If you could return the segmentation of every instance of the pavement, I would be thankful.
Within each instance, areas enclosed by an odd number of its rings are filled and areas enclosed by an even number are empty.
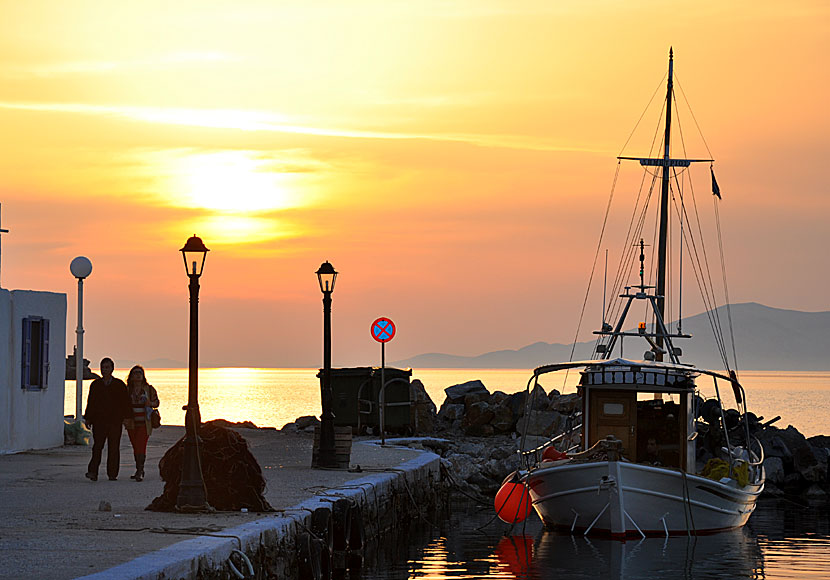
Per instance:
[[[132,452],[126,433],[122,434],[120,474],[117,481],[109,481],[106,475],[106,449],[97,482],[92,482],[84,477],[92,447],[76,445],[10,455],[0,456],[0,578],[68,579],[101,572],[185,540],[198,537],[207,530],[232,528],[274,515],[236,512],[220,512],[209,514],[182,514],[145,511],[145,507],[162,492],[164,484],[159,475],[158,464],[163,455],[184,433],[184,427],[165,426],[153,432],[149,442],[145,480],[139,483],[128,478],[134,471]],[[238,428],[262,468],[267,481],[266,499],[276,510],[287,510],[319,494],[365,476],[366,472],[311,469],[312,434]],[[352,447],[351,463],[370,471],[396,467],[420,455],[418,451],[397,447],[383,447],[355,440]],[[100,511],[101,502],[109,502],[112,511]]]

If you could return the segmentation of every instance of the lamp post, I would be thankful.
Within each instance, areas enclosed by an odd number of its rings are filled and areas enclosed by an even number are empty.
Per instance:
[[[335,449],[333,401],[331,378],[331,295],[334,289],[337,273],[331,264],[327,261],[320,266],[316,273],[323,297],[324,325],[324,342],[323,381],[321,385],[321,397],[322,409],[320,433],[320,444],[318,456],[318,467],[331,468],[337,468],[337,463]]]
[[[82,420],[83,396],[83,377],[84,373],[83,338],[84,334],[83,323],[83,280],[90,275],[92,271],[92,265],[90,260],[83,256],[78,256],[71,261],[70,270],[73,276],[77,277],[78,285],[76,343],[75,361],[76,365],[76,409],[75,418],[76,422]]]
[[[206,511],[211,508],[207,503],[199,453],[199,431],[201,420],[198,402],[198,312],[199,278],[203,271],[206,255],[208,251],[200,238],[194,235],[188,239],[181,251],[183,256],[186,272],[189,278],[189,289],[190,299],[188,404],[182,409],[186,410],[185,420],[186,428],[180,485],[176,505],[177,510],[190,512],[199,511]]]

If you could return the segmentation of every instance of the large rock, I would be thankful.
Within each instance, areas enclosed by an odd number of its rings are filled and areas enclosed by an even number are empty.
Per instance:
[[[777,485],[784,483],[785,474],[784,465],[782,459],[779,457],[766,457],[763,464],[767,480]]]
[[[499,405],[508,399],[509,395],[501,391],[496,391],[491,395],[490,400],[491,405]]]
[[[463,404],[448,404],[446,400],[437,416],[441,419],[445,420],[451,423],[463,418],[465,409]]]
[[[518,418],[524,414],[527,395],[526,391],[522,391],[508,396],[504,404],[508,405],[514,417]]]
[[[551,434],[558,425],[561,415],[554,411],[545,411],[531,410],[529,414],[520,418],[517,424],[517,431],[521,433],[525,433],[529,435],[546,436]]]
[[[489,397],[489,392],[480,380],[474,380],[446,388],[445,391],[447,397],[445,404],[449,403],[452,404],[462,403],[465,396],[475,393],[486,393]]]
[[[540,385],[536,385],[530,394],[531,408],[537,411],[547,411],[550,407],[550,400],[546,392]]]
[[[781,457],[785,470],[789,473],[791,464],[793,471],[798,473],[806,482],[819,482],[826,481],[827,475],[827,453],[816,453],[805,437],[794,426],[789,426],[784,430],[772,428],[766,429],[761,438],[770,457]]]
[[[413,379],[410,384],[410,400],[413,406],[413,424],[416,433],[429,433],[434,431],[437,414],[437,410],[436,406],[427,393],[423,384],[419,379]]]
[[[483,402],[490,403],[491,399],[490,393],[484,392],[478,392],[470,393],[464,396],[463,401],[465,409],[469,409],[473,405],[477,403]]]
[[[508,404],[501,404],[493,408],[494,415],[491,423],[494,429],[498,433],[508,433],[514,430],[517,420]]]
[[[817,484],[813,484],[804,492],[804,496],[811,500],[825,500],[828,495],[826,491]]]
[[[555,398],[551,398],[551,409],[564,414],[570,414],[582,408],[582,399],[577,393],[571,393],[573,394],[561,395]]]
[[[493,433],[493,427],[489,424],[495,415],[489,404],[483,401],[479,401],[466,408],[464,416],[462,420],[462,427],[467,435],[480,436],[488,435]]]

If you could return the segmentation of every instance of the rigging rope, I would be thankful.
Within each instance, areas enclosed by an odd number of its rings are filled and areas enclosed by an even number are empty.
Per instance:
[[[727,278],[721,231],[719,212],[719,199],[715,199],[716,195],[712,195],[715,212],[718,240],[725,297],[732,352],[734,368],[737,373],[738,365],[733,326],[731,314],[731,306],[728,289]]]
[[[691,195],[694,221],[686,206],[683,188],[686,184],[685,168],[672,168],[669,180],[669,206],[673,206],[681,224],[685,223],[688,227],[681,227],[678,235],[681,253],[685,244],[710,326],[712,330],[719,355],[726,370],[730,369],[728,353],[704,237],[701,217],[696,201],[693,183],[690,176],[688,185]],[[645,166],[626,233],[615,276],[605,306],[607,317],[603,322],[617,320],[626,302],[620,296],[637,258],[638,242],[641,238],[657,180],[662,174]],[[620,162],[618,161],[610,194],[572,347],[569,360],[573,358],[607,224],[620,170]],[[727,315],[731,342],[733,363],[737,368],[737,359],[727,281],[718,203],[714,200],[716,226]],[[672,284],[671,268],[673,264],[670,252],[667,258],[667,276],[663,299],[664,309],[664,322],[668,328],[672,305],[669,288]],[[665,79],[665,74],[621,150],[620,156],[628,145]],[[686,147],[676,94],[672,92],[675,108],[675,114],[683,155],[686,156]],[[711,152],[678,79],[677,85],[710,157]],[[647,285],[651,285],[655,270],[655,252],[651,252]],[[649,156],[654,156],[655,145],[661,132],[659,121],[649,149]],[[680,320],[682,304],[677,303],[678,312],[677,329],[680,333]],[[644,196],[647,173],[652,176],[651,184]],[[655,247],[658,228],[655,224],[651,247]],[[609,337],[600,335],[595,342],[595,348],[604,341]],[[667,251],[672,244],[671,233],[667,232]],[[660,113],[661,120],[667,107],[665,100]],[[678,276],[682,277],[682,254]],[[652,324],[656,324],[656,314],[652,312]],[[658,202],[657,217],[659,221],[660,206]],[[663,148],[663,138],[659,145]]]
[[[580,315],[569,358],[569,362],[572,361],[575,350],[578,337],[585,311],[592,281],[601,247],[602,241],[604,235],[611,206],[613,199],[620,168],[620,161],[618,161],[614,176],[610,195],[608,200],[601,230],[598,242],[586,291],[581,310]],[[563,392],[568,376],[569,372],[567,370],[563,382]]]
[[[725,351],[722,332],[718,332],[720,327],[717,318],[717,313],[714,296],[710,294],[710,291],[706,284],[706,278],[704,275],[704,265],[702,261],[698,249],[696,239],[692,231],[686,230],[683,235],[687,242],[687,250],[689,253],[693,271],[704,305],[705,311],[714,335],[720,357],[726,368],[728,369],[728,362],[725,356]],[[687,223],[692,224],[686,208],[685,204],[681,204],[680,208],[675,207],[677,212],[682,211],[686,218]],[[689,187],[693,192],[693,185]]]
[[[702,233],[700,218],[697,207],[693,184],[690,179],[690,186],[697,222],[709,286],[708,291],[710,295],[712,307],[706,310],[712,310],[714,322],[710,321],[725,369],[730,369],[720,316],[718,309],[714,285],[712,281],[704,239]],[[726,278],[721,239],[719,219],[716,206],[716,221],[719,241],[722,275],[725,283]],[[677,124],[680,136],[682,148],[685,156],[686,151],[684,135],[679,113],[679,107],[675,107],[677,118]],[[690,106],[686,100],[687,106],[694,120],[708,153],[712,157],[711,152],[701,132]],[[733,333],[731,315],[729,315],[729,325],[730,333]],[[728,292],[726,298],[727,308],[729,312]],[[733,341],[733,356],[734,354],[734,339]]]
[[[666,78],[667,72],[663,77],[653,93],[647,104],[634,127],[631,132],[628,138],[619,153],[620,157],[633,136],[636,130],[643,118],[647,112],[654,98],[662,87],[663,86],[663,82]],[[658,128],[659,130],[659,123]]]

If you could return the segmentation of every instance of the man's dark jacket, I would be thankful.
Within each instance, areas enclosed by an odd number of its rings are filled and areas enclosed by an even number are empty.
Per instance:
[[[125,419],[132,417],[132,410],[126,384],[118,378],[112,377],[110,384],[106,385],[103,378],[96,379],[91,383],[84,418],[88,424],[115,424],[120,423]]]

